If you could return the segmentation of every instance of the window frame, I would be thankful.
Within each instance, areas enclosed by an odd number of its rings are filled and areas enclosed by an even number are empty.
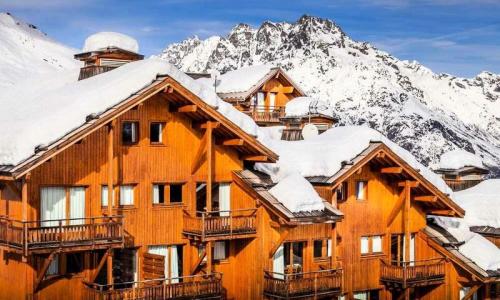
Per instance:
[[[362,202],[367,201],[368,197],[368,182],[370,182],[366,179],[359,179],[355,181],[355,195],[356,199],[358,202]],[[360,183],[364,183],[363,192],[364,190],[363,197],[364,198],[359,198],[359,185]]]
[[[133,183],[126,183],[118,185],[118,207],[126,208],[129,207],[135,207],[136,203],[136,190],[137,184]],[[133,198],[132,200],[132,204],[122,204],[122,187],[126,187],[124,186],[131,186],[132,188],[132,194]]]
[[[167,205],[169,201],[168,202],[167,194],[168,184],[167,184],[163,182],[153,182],[151,185],[151,202],[153,205],[154,206],[162,206]],[[155,192],[154,186],[163,186],[163,203],[161,202],[156,203],[154,202],[155,196],[154,192]],[[159,195],[159,202],[161,198],[161,195]]]
[[[168,203],[171,205],[183,205],[184,203],[184,190],[185,182],[174,182],[168,184]],[[180,202],[174,201],[176,202],[172,202],[172,186],[180,186],[181,191],[180,189],[181,195]]]
[[[344,182],[340,183],[335,190],[335,195],[337,203],[342,203],[348,200],[348,184],[345,180]],[[342,197],[339,198],[339,190]]]
[[[383,255],[384,253],[384,234],[372,234],[370,235],[366,235],[360,236],[360,253],[362,257],[371,256]],[[364,237],[368,239],[368,252],[364,253],[361,250],[361,241]],[[379,237],[380,239],[380,251],[375,252],[374,249],[373,244],[374,238],[376,238]]]
[[[166,123],[165,121],[158,121],[154,120],[149,122],[149,135],[148,137],[150,145],[155,146],[163,146],[167,143],[165,143]],[[161,128],[160,129],[160,141],[158,142],[153,142],[151,138],[152,136],[152,126],[155,124],[160,124]]]
[[[120,140],[122,145],[125,146],[133,146],[138,144],[140,139],[140,124],[139,120],[123,120],[121,123],[120,131],[120,135],[121,139]],[[136,141],[126,142],[124,140],[124,128],[125,124],[129,124],[127,123],[135,124],[136,128]]]
[[[212,261],[216,263],[224,262],[229,260],[230,254],[230,241],[228,240],[224,240],[222,241],[216,241],[213,243],[212,252]],[[215,256],[215,245],[218,243],[224,243],[224,258],[220,258],[218,260]]]
[[[312,240],[313,246],[313,259],[316,260],[325,260],[331,258],[331,254],[330,256],[328,252],[328,249],[333,244],[328,242],[332,240],[329,238],[318,238],[320,239],[316,239]],[[321,242],[321,256],[316,256],[315,253],[316,246],[315,243],[317,242]]]

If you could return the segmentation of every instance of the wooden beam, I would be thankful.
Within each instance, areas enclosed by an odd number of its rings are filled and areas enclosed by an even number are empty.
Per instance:
[[[277,250],[283,242],[287,237],[289,233],[289,229],[287,228],[285,228],[278,241],[271,249],[269,255],[270,258],[273,258],[274,255]]]
[[[398,183],[398,186],[401,187],[405,187],[407,186],[411,188],[415,188],[419,186],[420,183],[417,181],[410,181],[406,180],[408,181],[403,181]]]
[[[206,207],[208,211],[212,211],[212,186],[214,167],[213,139],[213,130],[214,126],[219,126],[217,122],[206,122],[206,149],[207,171],[206,194]],[[210,274],[212,273],[212,242],[207,242],[206,246],[207,260],[207,273]]]
[[[333,223],[332,227],[331,236],[331,241],[332,239],[331,246],[331,268],[337,269],[336,268],[337,261],[336,258],[337,238],[337,227],[336,223]]]
[[[286,94],[290,94],[294,92],[294,87],[292,86],[286,86],[288,87],[283,87],[282,89],[282,93]]]
[[[105,252],[98,265],[96,269],[92,275],[89,280],[90,283],[94,283],[97,277],[102,269],[104,265],[107,261],[107,259],[110,253],[111,248]]]
[[[113,186],[114,170],[113,166],[114,152],[114,137],[115,121],[113,121],[108,124],[107,145],[107,164],[108,168],[107,173],[107,177],[108,201],[107,210],[108,216],[113,216],[113,199],[114,193]]]
[[[169,94],[173,93],[174,90],[172,86],[168,85],[170,86],[165,87],[163,91],[164,93]]]
[[[13,181],[14,179],[14,177],[13,176],[1,175],[0,176],[0,180],[5,181]]]
[[[213,129],[215,129],[219,127],[220,126],[220,122],[212,121],[208,121],[206,122],[202,124],[201,124],[200,128],[205,129],[206,129],[210,126]]]
[[[196,112],[198,108],[198,106],[194,105],[185,105],[177,108],[173,108],[173,110],[171,111],[176,112],[183,113]]]
[[[434,215],[449,216],[453,216],[455,214],[452,210],[448,210],[442,209],[444,210],[432,210],[427,213]]]
[[[50,265],[53,260],[56,251],[52,251],[49,256],[44,262],[36,279],[34,283],[34,292],[35,294],[38,290],[40,284],[45,276],[48,269]]]
[[[389,215],[387,223],[387,227],[390,227],[395,218],[401,210],[403,206],[405,198],[406,192],[405,194],[405,190],[402,190],[400,194],[398,199],[390,214]]]
[[[437,200],[437,196],[429,195],[426,195],[422,196],[416,196],[412,199],[414,199],[414,201],[425,202],[436,202]]]
[[[401,174],[403,170],[403,168],[401,167],[387,167],[380,169],[380,173],[385,174]]]
[[[30,172],[23,177],[22,182],[21,196],[22,204],[22,220],[24,221],[28,221],[28,183],[30,180]]]
[[[191,269],[191,275],[195,275],[200,267],[203,261],[206,256],[206,248],[205,248],[197,260],[194,265]]]
[[[411,202],[410,203],[411,195],[411,181],[406,181],[406,184],[404,189],[405,195],[403,215],[403,220],[405,239],[405,262],[409,262],[410,260],[410,243],[411,239],[410,232],[410,215],[409,217]],[[408,288],[406,292],[409,296],[409,289]],[[406,295],[405,298],[407,298]]]
[[[240,146],[244,145],[244,140],[242,139],[230,139],[228,140],[224,140],[222,143],[222,145],[227,146]]]
[[[201,141],[198,149],[195,155],[191,168],[191,174],[195,174],[198,169],[202,164],[206,156],[206,147],[207,137],[207,133],[205,133]]]
[[[477,291],[480,287],[480,285],[476,285],[472,287],[469,291],[462,299],[463,300],[467,300],[471,299],[475,292],[476,293]]]
[[[113,274],[113,249],[111,248],[110,247],[109,252],[106,260],[107,262],[107,284],[109,285],[113,285],[114,281]]]
[[[242,157],[242,160],[258,162],[266,162],[268,159],[268,157],[264,155],[247,155]]]
[[[272,228],[278,229],[281,227],[281,223],[280,225],[279,223],[274,221],[270,221],[270,223],[269,223]]]

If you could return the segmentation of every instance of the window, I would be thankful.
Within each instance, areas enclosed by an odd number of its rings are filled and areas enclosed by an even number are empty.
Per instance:
[[[134,186],[130,185],[122,185],[124,186],[120,186],[120,205],[126,206],[127,205],[134,205]]]
[[[336,197],[338,202],[342,202],[347,200],[347,183],[345,182],[343,182],[337,187],[336,192]]]
[[[369,237],[361,237],[361,254],[368,254],[369,252]]]
[[[367,196],[367,181],[357,181],[356,184],[356,196],[357,200],[366,200]]]
[[[66,273],[71,274],[77,274],[83,272],[84,268],[83,267],[83,253],[71,253],[66,255],[67,262],[66,263]]]
[[[139,123],[137,122],[124,122],[122,125],[122,143],[125,144],[136,144],[138,141],[138,128]]]
[[[324,239],[320,240],[315,240],[313,246],[314,258],[326,258],[331,256],[331,240],[329,239]]]
[[[163,135],[164,123],[155,122],[150,124],[150,143],[155,144],[162,144],[163,142]]]
[[[170,203],[181,203],[183,202],[182,195],[182,190],[183,184],[171,184],[170,187],[170,199],[169,197]]]
[[[213,252],[213,259],[216,261],[224,260],[228,258],[229,256],[229,241],[217,241],[214,243]]]
[[[86,202],[85,187],[41,187],[40,208],[40,215],[41,225],[45,227],[58,226],[59,222],[58,220],[65,220],[69,219],[69,224],[73,225],[82,224],[85,222],[85,208]]]
[[[374,236],[365,236],[361,237],[361,254],[376,254],[381,253],[383,252],[382,247],[382,237],[381,235],[378,235]]]
[[[153,189],[152,198],[153,204],[165,204],[165,185],[163,184],[153,184]]]
[[[183,272],[182,268],[183,264],[183,245],[173,245],[171,246],[163,245],[148,246],[148,253],[164,256],[165,258],[164,274],[165,278],[171,278],[171,283],[177,283],[180,281],[179,277],[182,276]]]
[[[50,264],[46,272],[46,276],[58,275],[60,273],[59,266],[60,256],[56,254],[57,255],[54,255],[53,259]]]
[[[372,252],[375,253],[381,253],[382,251],[382,236],[373,236],[372,239]]]
[[[270,92],[269,95],[269,105],[270,109],[274,109],[274,108],[276,104],[276,93],[272,92]]]
[[[108,204],[108,186],[106,185],[102,185],[101,188],[101,205],[102,207],[106,207]]]
[[[371,291],[359,292],[355,292],[354,295],[353,294],[355,300],[378,300],[379,298],[379,291],[377,290],[373,290]]]
[[[459,298],[460,300],[465,298],[465,295],[468,294],[471,288],[472,287],[461,287],[460,290],[459,294]],[[475,292],[469,299],[473,300],[477,300],[478,299],[477,294],[477,292]]]

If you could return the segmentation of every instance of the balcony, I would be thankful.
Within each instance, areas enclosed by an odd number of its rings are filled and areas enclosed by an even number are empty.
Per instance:
[[[385,261],[381,261],[381,265],[380,272],[381,272],[380,279],[385,285],[404,289],[410,287],[434,285],[443,283],[445,278],[445,263],[444,259],[432,259],[430,260],[426,260],[400,263],[396,264],[390,264]]]
[[[285,106],[255,106],[244,112],[253,118],[256,123],[266,123],[271,124],[276,123],[280,123],[280,118],[285,116]]]
[[[118,67],[114,66],[101,66],[91,65],[93,66],[88,66],[80,68],[80,72],[78,80],[83,80],[112,70]]]
[[[24,221],[13,220],[6,217],[0,217],[0,244],[7,246],[12,250],[21,253],[25,255],[49,253],[55,250],[66,252],[102,249],[112,247],[122,247],[124,239],[122,216],[113,216],[111,217],[98,217],[57,220],[35,221]]]
[[[222,295],[221,274],[214,273],[210,275],[201,275],[181,277],[169,280],[161,279],[149,280],[137,282],[119,283],[111,285],[101,285],[93,283],[86,283],[85,300],[113,300],[117,299],[136,300],[184,299],[222,299]]]
[[[342,287],[343,273],[341,269],[331,269],[312,272],[287,274],[269,272],[265,272],[264,277],[264,295],[270,299],[302,299],[324,297],[333,297],[341,294]]]
[[[183,234],[188,238],[204,242],[208,241],[236,239],[252,238],[256,236],[256,209],[243,209],[239,210],[223,211],[200,212],[198,211],[192,214],[186,211],[184,215],[184,225]]]

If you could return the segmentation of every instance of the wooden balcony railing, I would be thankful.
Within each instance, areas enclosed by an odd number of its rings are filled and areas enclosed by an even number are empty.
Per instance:
[[[390,284],[395,284],[405,288],[415,286],[421,286],[437,284],[444,282],[445,272],[445,259],[430,259],[432,260],[427,260],[407,262],[394,262],[391,264],[383,260],[381,260],[380,278],[382,282]]]
[[[93,65],[95,66],[90,66],[82,67],[80,70],[79,76],[78,80],[83,80],[94,76],[103,73],[110,71],[118,67],[114,66],[97,66]]]
[[[118,283],[111,285],[102,285],[91,283],[86,283],[85,300],[151,300],[174,299],[222,299],[222,290],[221,279],[222,275],[218,273],[213,273],[210,275],[201,275],[181,277],[168,280],[162,279],[149,280],[137,282]]]
[[[450,188],[454,191],[459,191],[463,190],[468,189],[477,185],[483,181],[484,180],[461,180],[445,179],[445,181]]]
[[[222,211],[200,212],[199,211],[192,213],[185,211],[184,216],[184,222],[183,233],[189,238],[197,239],[203,241],[232,239],[247,238],[254,237],[256,233],[256,209],[241,209],[239,210]]]
[[[279,123],[281,118],[285,116],[285,106],[253,106],[248,110],[244,112],[255,120],[258,123]]]
[[[268,272],[264,272],[264,295],[272,299],[302,299],[312,297],[327,296],[332,297],[341,294],[343,277],[343,273],[341,269],[331,269],[312,272],[287,274]]]
[[[6,217],[0,217],[0,244],[7,246],[15,251],[21,252],[25,255],[43,253],[48,253],[56,249],[63,251],[69,251],[88,250],[104,248],[112,246],[121,246],[124,240],[122,216],[113,216],[109,217],[97,217],[57,220],[35,221],[24,221],[13,220]]]

